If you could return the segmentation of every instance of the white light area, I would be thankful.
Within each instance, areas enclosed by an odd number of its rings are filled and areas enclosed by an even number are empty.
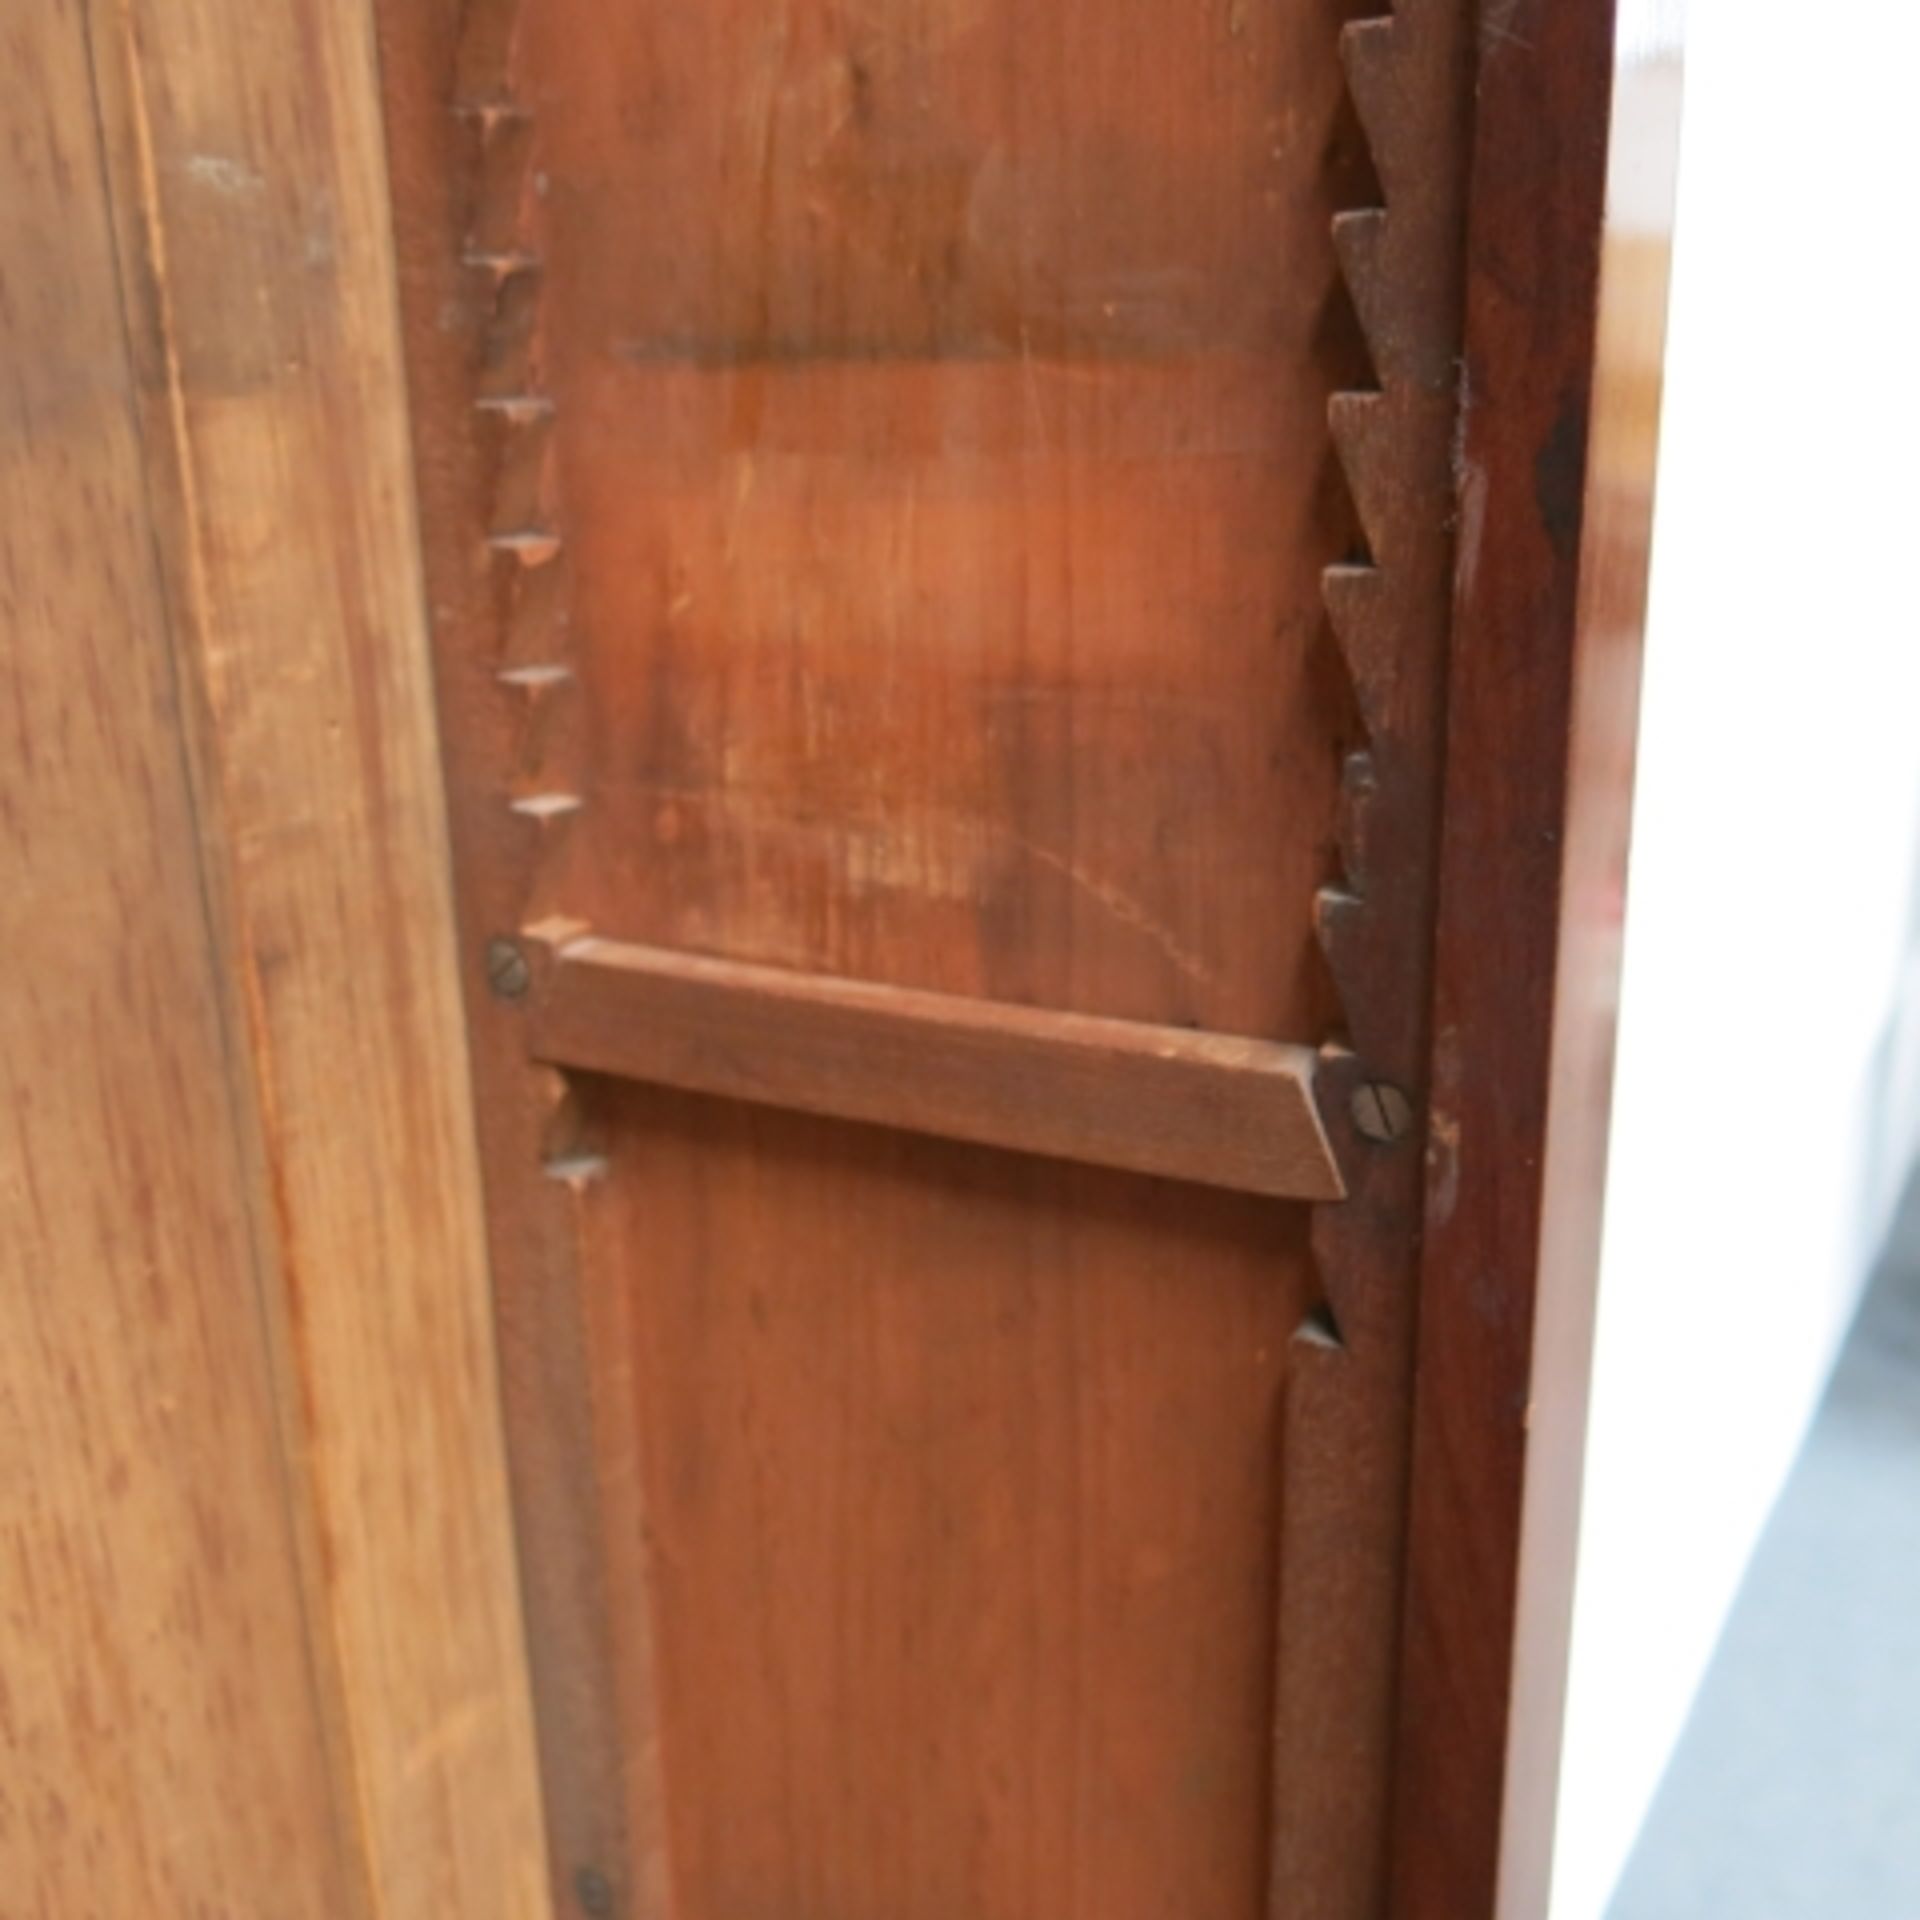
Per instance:
[[[1920,11],[1907,0],[1868,0],[1833,14],[1790,0],[1692,0],[1688,32],[1679,217],[1612,1158],[1552,1920],[1599,1920],[1693,1698],[1746,1563],[1809,1420],[1874,1253],[1920,1110],[1920,961],[1915,960],[1920,854],[1920,231],[1912,208],[1920,189]],[[1654,0],[1634,30],[1658,31]]]
[[[1616,38],[1623,58],[1629,61],[1646,61],[1666,57],[1682,46],[1689,7],[1699,0],[1620,0],[1616,16]]]

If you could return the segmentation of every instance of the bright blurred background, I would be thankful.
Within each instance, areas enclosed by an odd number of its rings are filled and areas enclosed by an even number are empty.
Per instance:
[[[1678,218],[1617,1087],[1553,1920],[1600,1920],[1666,1769],[1761,1532],[1807,1431],[1920,1143],[1920,462],[1920,105],[1920,10],[1901,0],[1812,9],[1800,0],[1694,0],[1689,10]],[[1675,6],[1625,0],[1623,28],[1652,62],[1678,20]],[[1884,1920],[1835,1907],[1833,1920]]]

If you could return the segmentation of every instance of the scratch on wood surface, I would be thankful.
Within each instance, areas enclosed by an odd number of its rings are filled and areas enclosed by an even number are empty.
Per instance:
[[[1149,939],[1188,979],[1210,986],[1218,984],[1218,975],[1198,954],[1182,943],[1172,931],[1156,920],[1138,900],[1111,882],[1089,873],[1078,862],[1009,829],[1010,834],[1030,857],[1063,876],[1077,889],[1096,902],[1117,922]]]
[[[1513,46],[1525,51],[1532,51],[1532,43],[1516,31],[1513,23],[1521,8],[1522,0],[1487,0],[1481,23],[1481,41],[1483,52],[1506,46]]]
[[[261,192],[266,186],[265,176],[256,169],[237,159],[217,154],[193,154],[186,159],[183,170],[191,180],[224,195],[235,197]]]
[[[471,1698],[447,1710],[438,1723],[411,1743],[402,1757],[400,1776],[404,1784],[412,1786],[425,1775],[438,1783],[445,1781],[444,1763],[452,1754],[475,1745],[481,1734],[492,1729],[501,1716],[501,1696],[490,1692]]]

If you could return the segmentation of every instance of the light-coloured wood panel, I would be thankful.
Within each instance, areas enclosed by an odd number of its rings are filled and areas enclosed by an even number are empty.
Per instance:
[[[542,1912],[545,1878],[456,978],[393,308],[391,246],[369,26],[364,7],[306,0],[263,10],[223,0],[100,0],[90,12],[153,486],[217,931],[269,1250],[267,1281],[309,1547],[316,1643],[336,1768],[373,1911],[392,1920]]]
[[[338,1855],[249,1240],[243,1156],[236,1134],[142,479],[80,8],[63,0],[7,9],[0,107],[0,600],[0,943],[9,972],[0,1008],[0,1909],[15,1917],[261,1915],[327,1920],[356,1911]]]

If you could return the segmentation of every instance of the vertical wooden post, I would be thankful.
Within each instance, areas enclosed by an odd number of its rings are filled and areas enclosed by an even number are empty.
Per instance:
[[[1536,1920],[1546,1910],[1605,1157],[1665,301],[1664,234],[1618,246],[1609,191],[1616,57],[1614,0],[1486,0],[1481,11],[1467,241],[1467,301],[1458,458],[1461,502],[1436,953],[1432,1133],[1421,1293],[1392,1911],[1403,1920]],[[1651,199],[1671,203],[1670,153],[1621,155],[1670,169]]]
[[[0,219],[0,896],[0,1798],[0,1908],[13,1915],[255,1913],[321,1920],[356,1911],[343,1863],[304,1635],[300,1572],[287,1519],[235,1124],[146,503],[84,27],[78,8],[47,0],[6,11],[0,142],[8,158]]]
[[[384,1920],[544,1913],[546,1877],[505,1476],[395,318],[390,229],[370,27],[365,7],[304,0],[265,10],[225,0],[94,0],[89,13],[100,123],[119,232],[127,327],[140,388],[151,510],[164,581],[236,1080],[253,1162],[260,1253],[332,1760],[367,1909]]]

